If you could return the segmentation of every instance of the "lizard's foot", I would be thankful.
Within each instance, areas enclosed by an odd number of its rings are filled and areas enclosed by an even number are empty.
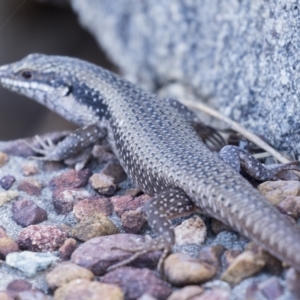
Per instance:
[[[156,251],[163,250],[163,252],[159,260],[157,267],[157,271],[161,273],[162,273],[162,271],[163,263],[165,259],[170,251],[171,247],[171,245],[167,243],[167,242],[163,236],[160,236],[160,237],[147,241],[144,246],[133,248],[131,248],[113,247],[112,250],[115,249],[131,252],[133,252],[133,254],[128,258],[107,268],[107,271],[110,271],[122,266],[126,265],[130,263],[140,256],[147,253]]]
[[[37,156],[30,156],[29,159],[40,160],[49,160],[51,159],[51,155],[55,150],[56,145],[54,144],[50,138],[48,138],[44,141],[45,140],[42,140],[40,136],[37,135],[34,137],[37,144],[37,146],[35,146],[25,141],[24,142],[31,150],[38,154],[42,155],[41,157]]]
[[[38,136],[34,137],[38,143],[38,146],[32,146],[26,142],[27,146],[31,149],[38,154],[42,155],[42,157],[32,157],[32,159],[52,161],[62,161],[78,154],[83,151],[94,143],[98,140],[105,138],[106,134],[106,131],[95,124],[92,124],[78,129],[71,133],[67,136],[61,141],[55,144],[49,139],[43,140]]]
[[[261,163],[248,152],[235,146],[225,146],[219,153],[219,157],[226,163],[238,172],[240,172],[241,167],[247,174],[259,181],[276,180],[286,178],[284,177],[289,175],[286,173],[292,170],[300,172],[300,162],[298,161],[293,162],[286,164],[280,164],[268,166]]]

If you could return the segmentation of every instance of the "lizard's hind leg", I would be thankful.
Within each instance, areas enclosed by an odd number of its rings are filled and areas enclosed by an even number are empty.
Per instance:
[[[108,271],[127,264],[131,262],[140,256],[146,253],[158,250],[163,250],[163,253],[159,261],[157,268],[160,272],[162,269],[163,262],[175,242],[175,235],[171,220],[177,217],[189,214],[194,212],[194,206],[192,202],[184,192],[179,189],[171,189],[155,196],[146,203],[143,210],[145,211],[149,225],[158,237],[147,242],[142,247],[134,248],[125,248],[117,247],[114,249],[120,249],[125,251],[134,252],[129,258],[109,267]]]

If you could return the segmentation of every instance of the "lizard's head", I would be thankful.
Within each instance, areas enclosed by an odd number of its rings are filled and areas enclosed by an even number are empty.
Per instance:
[[[4,87],[34,99],[44,105],[68,119],[80,125],[91,122],[89,119],[93,117],[88,106],[86,105],[87,101],[82,101],[82,94],[87,98],[88,91],[82,87],[81,81],[83,81],[85,75],[84,70],[81,66],[83,62],[77,59],[73,58],[57,56],[51,56],[40,54],[31,54],[20,61],[0,67],[0,84]]]

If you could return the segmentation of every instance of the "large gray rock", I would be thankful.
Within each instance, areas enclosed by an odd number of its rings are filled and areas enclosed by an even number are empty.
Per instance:
[[[222,1],[216,0],[147,0],[143,1],[129,0],[71,0],[72,6],[79,16],[82,24],[89,29],[110,57],[115,62],[126,77],[153,91],[157,91],[175,82],[184,87],[183,97],[204,98],[212,105],[253,131],[264,136],[272,145],[281,150],[293,151],[298,156],[300,139],[298,132],[300,123],[299,106],[300,54],[299,50],[300,40],[299,30],[300,24],[299,6],[297,2],[283,0],[257,1],[247,0],[243,1],[233,0]]]

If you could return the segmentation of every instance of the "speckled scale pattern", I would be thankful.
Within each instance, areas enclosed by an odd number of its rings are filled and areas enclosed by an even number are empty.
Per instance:
[[[57,112],[67,119],[81,126],[96,124],[107,129],[109,142],[128,175],[147,193],[154,196],[148,207],[148,221],[158,233],[164,232],[153,245],[158,248],[169,243],[163,236],[171,237],[173,233],[168,219],[181,212],[185,202],[188,211],[192,209],[191,203],[205,212],[224,222],[262,246],[277,257],[290,264],[300,271],[300,232],[282,215],[256,190],[232,168],[208,150],[182,115],[173,107],[169,106],[160,99],[115,75],[94,65],[73,58],[39,55],[31,55],[22,61],[6,66],[0,67],[0,81],[3,86],[31,97]],[[31,80],[22,78],[23,69],[34,70]],[[182,198],[172,205],[172,191],[177,191]],[[51,73],[51,80],[47,81],[47,73]],[[83,87],[88,90],[81,97]],[[106,109],[101,112],[99,108]],[[162,224],[161,227],[154,224]]]

